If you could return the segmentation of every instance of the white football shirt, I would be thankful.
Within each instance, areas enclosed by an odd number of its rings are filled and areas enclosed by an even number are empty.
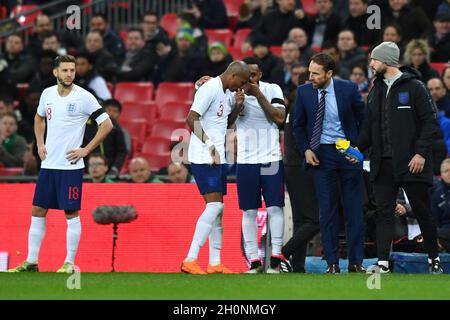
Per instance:
[[[72,164],[66,158],[68,151],[79,148],[82,144],[87,120],[92,113],[102,108],[95,97],[86,90],[74,84],[71,91],[66,97],[60,97],[56,85],[46,89],[42,92],[37,112],[40,117],[46,117],[47,134],[45,144],[47,152],[47,158],[41,163],[41,168],[50,169],[72,170],[84,168],[84,162],[81,158],[76,164]],[[99,115],[95,120],[99,124],[110,117],[104,112]]]
[[[245,95],[244,106],[243,110],[238,117],[236,121],[237,135],[237,163],[248,164],[268,163],[281,160],[282,156],[279,138],[280,140],[279,130],[277,124],[269,120],[257,100],[254,96]],[[286,108],[283,104],[284,100],[283,94],[281,89],[277,84],[273,84],[260,81],[259,88],[268,101],[275,107]]]
[[[219,76],[210,80],[201,86],[194,96],[194,101],[190,109],[200,115],[200,122],[206,134],[213,143],[220,156],[220,160],[221,164],[225,164],[225,140],[228,121],[228,116],[231,112],[231,97],[233,94],[228,89],[224,93],[222,82]],[[188,158],[189,162],[197,164],[209,164],[213,161],[206,145],[193,133],[191,133],[188,154]]]

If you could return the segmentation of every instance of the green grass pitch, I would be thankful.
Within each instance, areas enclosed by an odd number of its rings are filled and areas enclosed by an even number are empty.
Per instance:
[[[313,274],[247,275],[243,274],[227,275],[210,275],[200,276],[170,273],[80,273],[80,280],[81,289],[68,290],[67,281],[70,275],[50,273],[0,273],[0,299],[56,299],[60,300],[81,299],[140,299],[173,300],[285,300],[318,299],[368,299],[372,300],[385,299],[450,299],[450,275],[396,274],[380,275],[380,289],[367,289],[367,281],[370,276],[362,274],[347,274],[329,275]]]

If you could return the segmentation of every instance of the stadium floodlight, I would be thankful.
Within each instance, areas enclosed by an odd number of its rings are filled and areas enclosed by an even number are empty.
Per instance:
[[[115,251],[116,243],[118,236],[118,223],[129,223],[137,218],[137,214],[136,210],[134,206],[125,205],[123,206],[100,206],[96,208],[93,212],[93,218],[96,223],[101,224],[113,224],[113,238],[112,261],[112,268],[111,272],[115,272],[114,264],[115,260]]]

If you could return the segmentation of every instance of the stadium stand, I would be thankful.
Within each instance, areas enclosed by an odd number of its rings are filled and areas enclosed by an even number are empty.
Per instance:
[[[116,85],[114,92],[114,97],[118,100],[122,102],[129,101],[142,101],[153,100],[153,95],[154,87],[153,83],[149,82],[121,82]]]

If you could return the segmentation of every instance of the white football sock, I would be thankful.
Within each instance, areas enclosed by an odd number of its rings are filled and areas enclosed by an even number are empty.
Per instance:
[[[383,260],[379,260],[378,263],[378,265],[381,265],[387,268],[389,268],[389,261]]]
[[[428,263],[431,264],[433,260],[436,260],[440,262],[440,260],[439,256],[434,259],[432,259],[428,258]]]
[[[186,260],[188,261],[192,261],[197,259],[200,249],[208,238],[211,232],[214,223],[217,217],[223,210],[223,203],[219,202],[211,202],[206,204],[206,207],[204,211],[197,221],[196,227],[192,242]]]
[[[41,244],[45,234],[46,228],[46,217],[36,217],[32,216],[31,221],[28,238],[28,255],[26,261],[32,263],[37,262]]]
[[[281,251],[283,243],[284,225],[284,213],[282,207],[273,206],[267,208],[269,223],[271,239],[272,249],[272,255],[281,255]]]
[[[256,219],[257,215],[257,209],[251,209],[243,211],[242,224],[242,229],[244,240],[244,245],[245,251],[247,255],[251,261],[258,260],[258,228]]]
[[[75,257],[77,252],[79,242],[81,233],[81,224],[79,216],[71,219],[67,219],[67,232],[66,237],[67,251],[67,255],[65,261],[69,263],[74,264]]]
[[[222,210],[218,216],[217,216],[212,228],[209,238],[209,264],[213,265],[217,265],[221,263],[221,251],[222,245],[223,229],[222,220],[223,212]]]

